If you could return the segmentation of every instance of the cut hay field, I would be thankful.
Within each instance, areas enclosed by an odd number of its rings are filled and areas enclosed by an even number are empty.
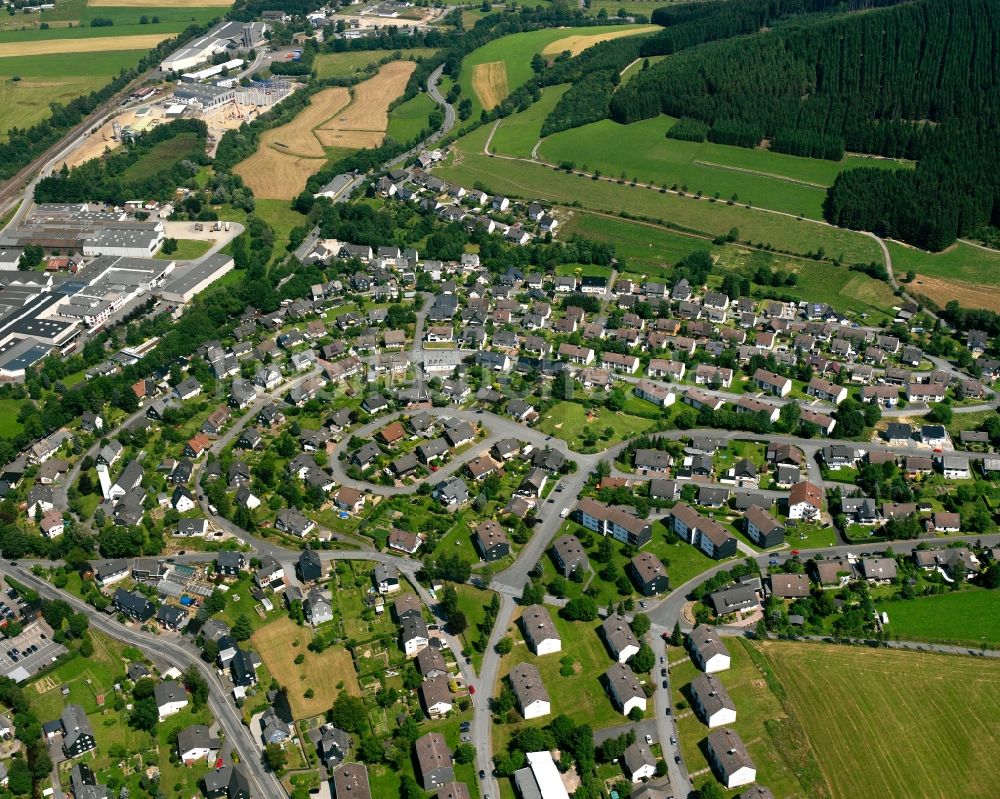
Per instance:
[[[989,250],[958,242],[939,253],[932,253],[889,240],[887,245],[893,260],[893,268],[897,279],[904,277],[908,271],[914,271],[918,277],[910,287],[913,292],[927,296],[942,306],[950,300],[958,300],[963,306],[985,308],[1000,312],[1000,252]]]
[[[119,36],[100,36],[84,38],[50,38],[39,40],[6,42],[0,39],[0,59],[14,57],[56,54],[102,53],[111,51],[150,50],[165,39],[170,38],[171,33],[162,33]]]
[[[373,77],[349,90],[343,87],[333,87],[322,90],[310,98],[310,104],[290,122],[263,133],[256,153],[236,166],[235,170],[259,198],[289,200],[301,192],[307,179],[318,171],[332,158],[341,157],[358,148],[378,146],[384,138],[388,123],[388,105],[405,90],[406,83],[416,66],[412,61],[398,61],[387,64]]]
[[[383,66],[376,75],[353,88],[353,97],[349,105],[316,127],[315,134],[322,146],[352,149],[378,146],[383,140],[389,123],[388,114],[388,105],[403,93],[410,76],[416,68],[416,63],[409,61],[395,61]]]
[[[182,21],[141,24],[136,23],[93,28],[88,26],[61,27],[45,29],[33,28],[22,30],[8,30],[0,31],[0,45],[18,42],[31,42],[117,38],[133,36],[147,36],[160,33],[171,34],[180,33],[188,24]]]
[[[623,26],[610,25],[587,27],[548,29],[512,34],[493,41],[473,51],[463,59],[461,70],[458,81],[462,87],[462,97],[470,99],[473,104],[472,117],[477,119],[484,106],[484,99],[477,92],[473,79],[479,65],[502,63],[508,90],[513,91],[528,81],[532,77],[531,60],[535,54],[539,54],[549,45],[554,42],[580,36],[599,36],[609,34],[621,35],[626,31],[642,32],[647,26],[627,25]],[[492,67],[493,70],[499,71],[499,67]]]
[[[356,697],[361,695],[351,655],[346,649],[338,646],[331,647],[321,653],[310,652],[307,647],[314,635],[309,626],[299,626],[287,617],[282,617],[256,630],[251,639],[255,650],[259,653],[272,677],[288,689],[288,697],[295,719],[309,718],[325,712],[340,693],[336,683],[343,681],[344,691]],[[300,653],[304,655],[304,663],[294,664],[295,657]],[[302,695],[310,687],[314,693],[311,699]]]
[[[995,688],[1000,675],[1000,663],[968,657],[783,642],[761,642],[759,648],[787,699],[783,702],[800,724],[833,796],[854,799],[970,797],[996,796],[995,753],[1000,734],[1000,693]]]
[[[507,80],[506,64],[502,61],[496,61],[475,65],[472,74],[472,86],[484,109],[488,111],[500,104],[510,93]]]
[[[363,51],[348,51],[337,53],[323,53],[316,56],[314,62],[314,67],[320,79],[336,77],[350,77],[366,70],[366,68],[377,63],[388,54],[386,50],[365,50]],[[412,59],[428,57],[438,52],[433,48],[414,48],[399,52],[404,59]]]
[[[531,157],[532,150],[540,138],[541,128],[545,119],[568,88],[568,84],[543,88],[540,100],[524,111],[516,113],[500,121],[491,143],[491,151],[503,154],[524,157]]]
[[[589,34],[579,34],[566,37],[550,43],[541,51],[543,55],[555,56],[568,51],[572,56],[578,55],[585,50],[599,43],[628,36],[650,33],[661,30],[660,26],[654,25],[640,25],[618,30],[601,33]]]
[[[54,102],[65,103],[78,96],[100,88],[122,69],[134,66],[146,52],[141,50],[89,53],[86,58],[79,58],[73,53],[0,58],[0,134],[12,127],[29,127],[50,115],[49,103]],[[13,76],[19,76],[22,80],[14,81]]]
[[[856,165],[852,159],[839,162],[795,157],[762,149],[749,149],[707,142],[697,143],[666,138],[665,134],[676,120],[666,115],[628,125],[605,120],[555,134],[545,139],[539,150],[540,156],[553,163],[572,162],[585,171],[599,170],[603,173],[660,185],[685,187],[691,194],[700,191],[706,196],[719,195],[723,200],[737,194],[737,201],[822,220],[822,204],[828,187],[845,167]],[[876,163],[887,168],[901,166],[897,163],[884,158]],[[617,147],[606,146],[613,140]]]
[[[311,97],[309,105],[290,122],[262,133],[257,153],[236,166],[234,171],[241,176],[259,198],[291,199],[301,191],[310,176],[321,169],[326,162],[326,152],[312,130],[345,107],[351,101],[347,88],[333,87],[321,91]]]
[[[479,181],[488,187],[490,193],[502,193],[522,199],[542,199],[565,204],[579,203],[582,208],[616,214],[621,211],[658,220],[668,220],[683,227],[715,237],[726,234],[733,227],[738,227],[742,237],[800,254],[812,252],[821,247],[832,257],[840,256],[845,263],[882,261],[877,242],[858,233],[750,208],[656,191],[603,180],[597,181],[523,161],[503,160],[482,155],[482,149],[490,127],[484,126],[457,142],[459,153],[434,171],[440,176],[470,186]]]

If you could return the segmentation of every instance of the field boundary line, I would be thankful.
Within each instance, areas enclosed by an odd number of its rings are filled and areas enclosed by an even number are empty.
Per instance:
[[[694,165],[715,168],[769,178],[793,184],[816,189],[826,190],[830,187],[822,184],[802,180],[774,173],[712,162],[698,159],[692,162]]]

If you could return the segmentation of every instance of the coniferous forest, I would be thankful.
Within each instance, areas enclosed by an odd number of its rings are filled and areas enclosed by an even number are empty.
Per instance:
[[[918,0],[906,3],[843,4],[820,0],[736,0],[732,2],[691,3],[656,10],[652,21],[668,27],[640,43],[626,39],[604,43],[573,59],[556,64],[542,76],[542,83],[586,82],[588,73],[627,65],[635,56],[668,55],[609,96],[607,116],[625,124],[665,113],[685,120],[679,139],[704,135],[710,141],[753,148],[764,142],[773,150],[800,156],[839,160],[846,151],[918,161],[915,170],[855,169],[844,171],[828,192],[824,211],[829,222],[898,238],[935,251],[947,246],[958,237],[1000,220],[1000,0]],[[601,117],[591,102],[573,117],[570,103],[559,104],[546,124],[549,131],[580,125]]]

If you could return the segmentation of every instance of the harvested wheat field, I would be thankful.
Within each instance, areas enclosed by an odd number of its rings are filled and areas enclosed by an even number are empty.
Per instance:
[[[612,31],[599,34],[579,35],[569,36],[550,43],[542,51],[542,55],[557,55],[568,50],[574,56],[595,45],[608,40],[647,33],[662,29],[657,25],[647,25],[620,30]]]
[[[170,33],[122,36],[52,39],[15,42],[7,42],[0,44],[0,58],[68,53],[104,52],[152,49],[162,41],[176,35]]]
[[[509,94],[505,61],[496,61],[475,65],[473,69],[472,86],[483,107],[488,111],[500,104]]]
[[[340,87],[326,89],[311,97],[309,105],[289,123],[263,133],[257,153],[236,166],[235,170],[259,198],[270,199],[291,199],[301,192],[308,178],[320,170],[327,162],[327,147],[346,151],[378,146],[383,141],[388,124],[388,105],[404,91],[409,78],[416,66],[414,62],[400,61],[387,64],[374,76],[353,88],[353,99],[347,89]]]
[[[1000,294],[995,285],[981,285],[954,280],[947,280],[918,274],[917,279],[908,287],[911,292],[928,297],[942,307],[952,300],[957,300],[962,307],[986,309],[1000,313]]]
[[[412,61],[396,61],[385,65],[375,76],[355,86],[353,92],[353,99],[347,107],[322,123],[315,131],[315,135],[324,146],[355,148],[375,147],[381,144],[388,126],[388,105],[403,93],[410,76],[417,65]]]
[[[322,168],[326,162],[326,153],[322,144],[314,133],[314,129],[346,106],[350,99],[348,89],[334,86],[317,93],[310,98],[310,104],[290,122],[262,134],[260,144],[256,153],[236,166],[234,171],[242,177],[258,197],[270,199],[291,199],[301,192],[308,178]]]

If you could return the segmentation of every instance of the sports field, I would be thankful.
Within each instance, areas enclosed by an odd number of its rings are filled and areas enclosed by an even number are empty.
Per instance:
[[[1000,693],[995,689],[1000,675],[1000,662],[967,657],[782,642],[763,642],[758,645],[787,698],[785,703],[803,728],[833,797],[854,799],[974,797],[996,797],[995,751],[1000,734]]]
[[[698,143],[665,138],[666,131],[677,121],[670,117],[662,116],[628,125],[605,120],[555,134],[543,141],[539,153],[545,160],[555,163],[569,161],[588,171],[599,170],[603,173],[660,185],[687,187],[686,191],[728,199],[735,193],[739,202],[822,220],[822,205],[827,188],[846,165],[854,165],[853,159],[840,162],[795,157],[762,149],[750,149],[704,142]],[[898,164],[884,158],[876,163],[889,169]],[[616,142],[616,147],[608,147],[608,142]]]
[[[509,35],[493,41],[475,50],[463,59],[459,80],[462,87],[462,97],[470,99],[473,103],[472,118],[477,118],[484,106],[484,102],[493,99],[480,77],[479,87],[488,92],[486,97],[479,95],[473,79],[477,72],[476,66],[488,64],[502,64],[507,89],[512,92],[528,81],[532,77],[531,58],[554,42],[581,36],[599,36],[611,33],[620,35],[626,31],[641,33],[649,26],[623,25],[574,28],[546,29]],[[496,73],[489,85],[495,88],[499,86],[501,66],[494,66],[489,69]]]
[[[604,180],[596,181],[527,162],[496,159],[481,154],[490,126],[484,126],[457,142],[459,154],[434,171],[441,177],[467,185],[480,181],[489,188],[489,193],[503,193],[513,197],[528,199],[543,199],[566,204],[577,202],[585,209],[605,211],[616,214],[621,211],[658,220],[668,220],[678,225],[714,236],[725,235],[733,227],[739,228],[741,236],[796,253],[814,252],[821,246],[830,257],[842,256],[845,263],[881,261],[881,251],[872,239],[854,232],[741,206],[676,195]]]
[[[288,689],[288,697],[295,719],[311,717],[327,711],[340,692],[335,685],[343,680],[345,692],[360,697],[360,689],[350,653],[344,647],[334,646],[321,653],[310,652],[307,647],[313,636],[310,626],[298,626],[286,615],[256,630],[251,639],[255,651],[259,652],[272,677]],[[302,694],[309,688],[313,689],[314,697],[306,699]],[[298,654],[304,654],[304,660],[300,665],[293,662]]]
[[[969,589],[962,591],[884,604],[879,609],[888,613],[890,620],[889,631],[893,637],[902,640],[920,640],[968,645],[976,648],[985,643],[993,647],[1000,646],[1000,618],[997,613],[1000,598],[994,591]]]

